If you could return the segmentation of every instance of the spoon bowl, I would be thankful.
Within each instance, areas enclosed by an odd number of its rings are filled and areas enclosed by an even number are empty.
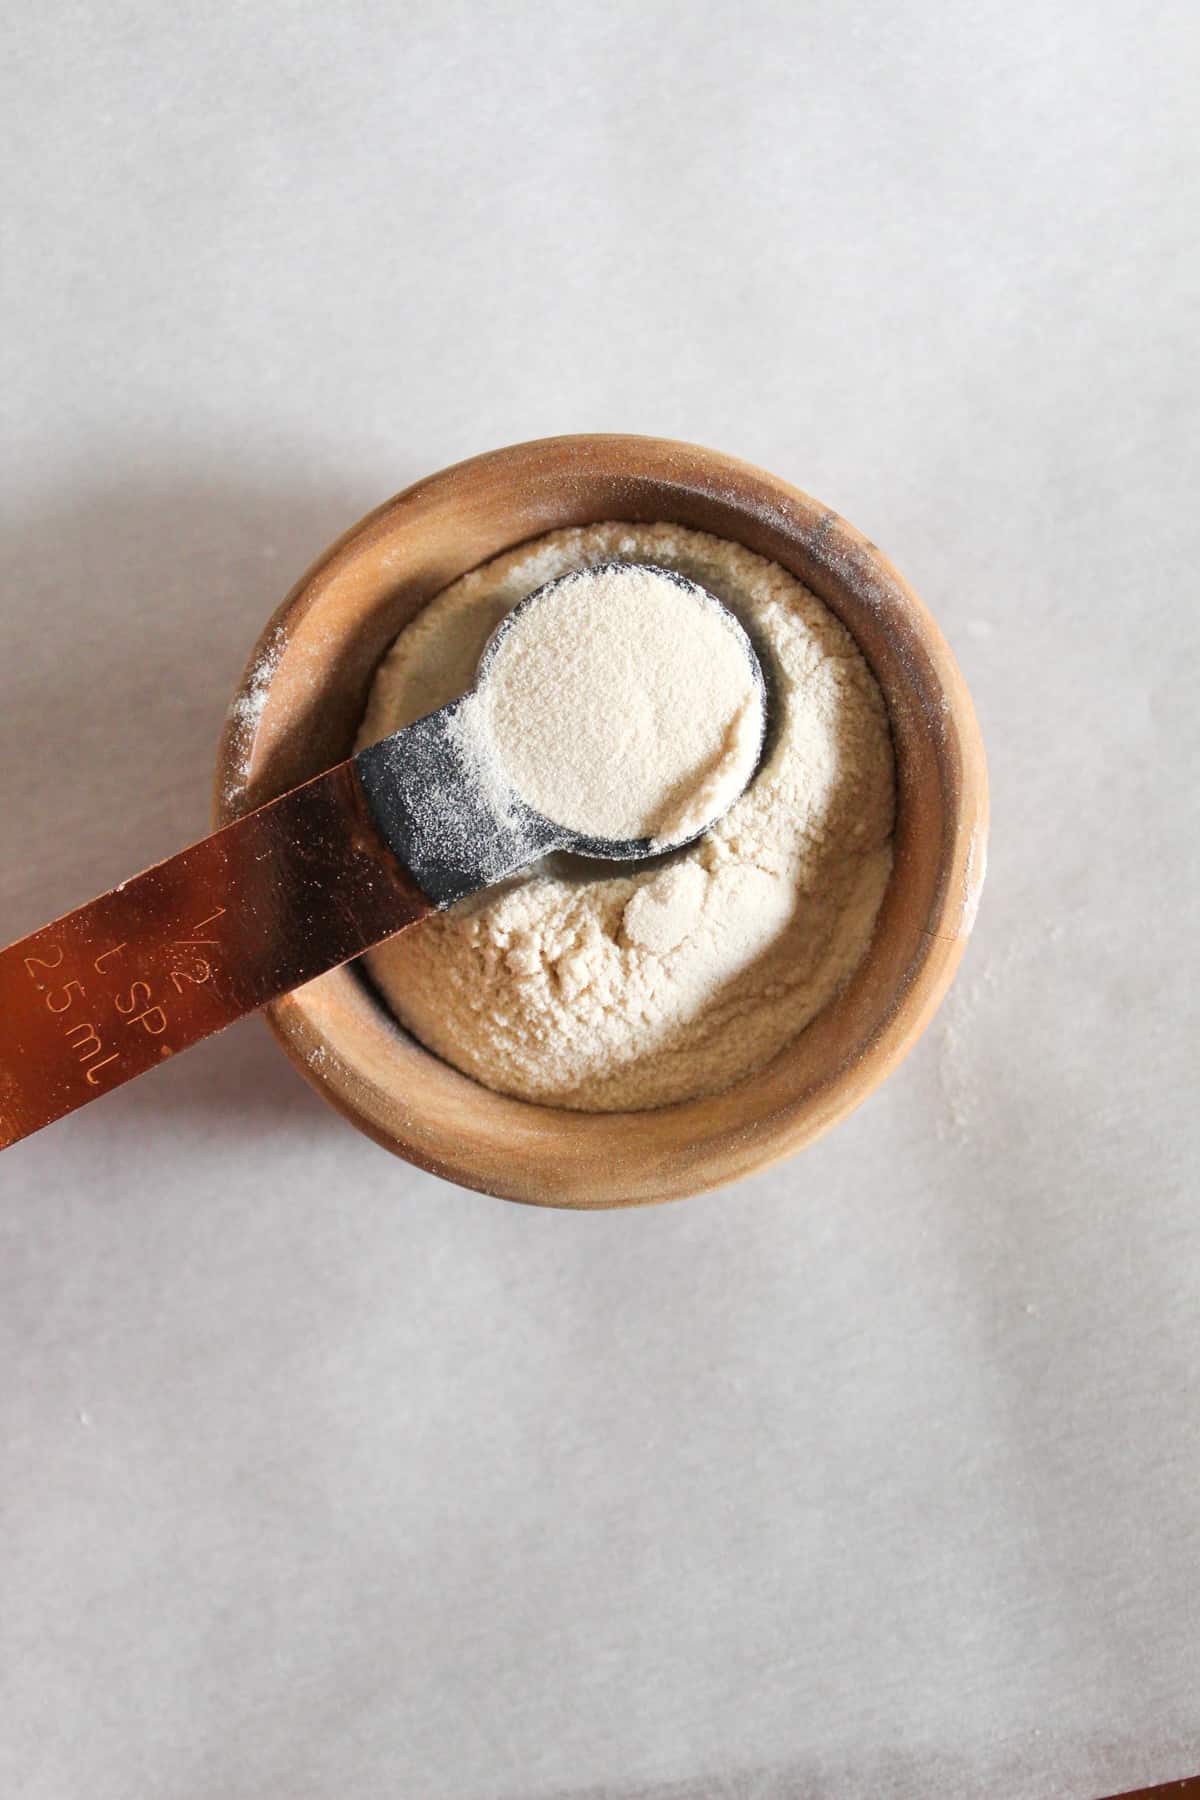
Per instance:
[[[742,627],[724,604],[692,580],[639,563],[602,565],[551,580],[532,592],[503,620],[482,651],[472,692],[358,752],[353,762],[384,841],[435,907],[443,908],[495,884],[556,851],[609,861],[632,862],[680,848],[702,836],[739,796],[760,762],[765,734],[765,685],[759,660]],[[614,838],[576,829],[533,808],[513,784],[497,753],[487,702],[499,659],[510,653],[520,673],[538,611],[562,602],[571,589],[605,576],[636,577],[647,572],[664,579],[691,605],[717,616],[743,658],[752,715],[735,787],[728,785],[667,837]],[[520,714],[526,718],[540,702],[537,693],[520,693]],[[592,700],[593,725],[612,727],[599,705]],[[610,753],[619,776],[624,775],[618,750]],[[653,687],[654,667],[644,672]]]

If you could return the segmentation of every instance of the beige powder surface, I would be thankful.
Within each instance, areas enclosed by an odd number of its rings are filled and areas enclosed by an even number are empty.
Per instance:
[[[476,704],[466,714],[482,762],[496,758],[518,795],[537,812],[591,838],[679,843],[707,827],[744,788],[758,761],[763,725],[761,691],[748,642],[739,624],[702,589],[672,573],[639,563],[608,563],[559,578],[523,608],[489,653]]]
[[[823,604],[785,571],[734,543],[672,525],[605,524],[549,534],[467,575],[435,599],[398,638],[377,673],[358,743],[369,744],[469,690],[492,629],[520,600],[551,578],[616,559],[680,570],[724,601],[747,628],[764,665],[772,701],[767,753],[750,786],[703,839],[663,860],[624,869],[557,857],[402,934],[368,955],[369,972],[399,1020],[435,1053],[486,1085],[518,1097],[585,1110],[639,1110],[718,1091],[763,1066],[826,1005],[862,959],[890,873],[895,777],[886,713],[879,689],[851,638]]]

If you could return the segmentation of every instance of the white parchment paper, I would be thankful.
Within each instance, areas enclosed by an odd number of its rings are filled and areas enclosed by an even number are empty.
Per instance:
[[[976,695],[993,774],[992,868],[975,942],[948,1004],[901,1074],[820,1147],[743,1187],[658,1211],[579,1218],[502,1205],[421,1176],[357,1136],[300,1083],[254,1020],[4,1156],[0,1174],[0,1791],[23,1800],[394,1800],[762,1800],[768,1796],[1091,1796],[1200,1769],[1198,1033],[1194,957],[1197,878],[1196,11],[1181,2],[659,5],[155,5],[16,2],[4,21],[0,670],[0,939],[15,937],[204,831],[211,760],[227,696],[267,613],[322,545],[390,491],[476,449],[560,430],[634,429],[708,442],[779,470],[844,513],[893,556],[941,619]]]

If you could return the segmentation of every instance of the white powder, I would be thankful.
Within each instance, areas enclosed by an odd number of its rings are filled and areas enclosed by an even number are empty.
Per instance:
[[[251,749],[268,699],[271,683],[277,668],[282,647],[282,634],[277,628],[259,652],[247,674],[244,684],[230,703],[228,716],[232,730],[232,771],[225,784],[224,799],[228,805],[234,805],[241,799],[245,786]]]
[[[718,1091],[766,1064],[834,995],[863,957],[890,871],[895,781],[886,712],[877,687],[851,637],[820,602],[785,571],[737,545],[675,526],[612,523],[550,534],[465,576],[432,602],[396,641],[377,674],[359,743],[371,743],[467,691],[492,629],[523,597],[556,575],[616,559],[678,569],[722,599],[748,628],[767,670],[774,712],[767,756],[750,786],[704,838],[664,862],[625,869],[559,857],[411,929],[369,954],[369,971],[400,1021],[434,1052],[490,1087],[531,1100],[588,1110],[641,1109]]]
[[[466,713],[483,760],[494,753],[518,795],[537,812],[587,836],[612,840],[653,839],[663,847],[697,834],[743,790],[758,760],[762,731],[761,692],[744,634],[725,611],[694,585],[650,566],[610,564],[564,577],[525,608],[488,654],[477,706]]]

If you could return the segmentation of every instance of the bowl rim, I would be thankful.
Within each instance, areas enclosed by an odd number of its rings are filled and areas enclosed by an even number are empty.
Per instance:
[[[884,688],[908,818],[871,947],[844,990],[763,1070],[720,1095],[641,1113],[577,1113],[493,1094],[404,1035],[351,967],[336,970],[265,1009],[274,1036],[308,1081],[355,1126],[403,1159],[461,1185],[527,1203],[581,1209],[652,1203],[724,1185],[777,1162],[824,1134],[892,1072],[928,1025],[957,967],[977,910],[986,857],[989,791],[982,742],[969,693],[945,640],[923,604],[883,554],[840,516],[777,476],[723,453],[672,440],[623,434],[580,434],[532,441],[484,453],[411,484],[348,529],[303,574],[266,624],[232,699],[217,753],[213,817],[220,826],[337,759],[338,748],[308,747],[286,724],[298,690],[324,678],[321,624],[354,588],[377,596],[421,536],[490,504],[521,504],[529,529],[450,570],[433,559],[392,584],[413,587],[419,606],[470,567],[557,527],[604,518],[665,518],[694,529],[715,529],[681,514],[715,511],[730,528],[720,533],[784,564],[844,618]],[[898,917],[907,936],[899,949],[889,938]],[[896,950],[884,979],[881,946]]]

